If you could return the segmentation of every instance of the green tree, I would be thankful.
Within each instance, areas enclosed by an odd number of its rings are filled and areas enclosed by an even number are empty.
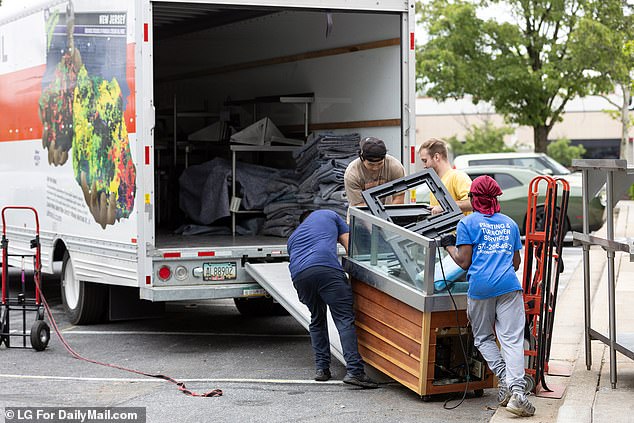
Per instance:
[[[632,100],[632,91],[634,87],[634,23],[633,6],[627,4],[626,0],[596,0],[597,4],[592,13],[580,20],[577,30],[574,35],[571,45],[573,56],[585,70],[591,78],[591,92],[604,98],[615,108],[607,111],[612,117],[621,123],[621,134],[620,158],[632,160],[632,156],[627,154],[628,144],[628,131],[634,122],[630,114],[629,107]],[[616,101],[607,94],[616,91],[618,96]]]
[[[498,113],[503,114],[507,121],[533,127],[535,151],[545,153],[548,135],[555,123],[561,120],[564,108],[570,99],[587,94],[591,84],[590,77],[582,71],[586,68],[573,58],[570,42],[580,18],[601,1],[583,0],[432,0],[416,2],[419,21],[428,32],[428,41],[417,49],[417,74],[421,89],[436,100],[455,98],[471,95],[474,102],[484,101],[491,102]],[[505,22],[477,17],[477,12],[495,4],[504,4],[510,6],[512,22]]]
[[[447,139],[453,151],[454,157],[464,154],[490,153],[505,152],[511,152],[516,150],[507,146],[504,142],[504,137],[514,133],[513,129],[509,127],[495,127],[492,123],[487,121],[484,125],[479,126],[475,125],[470,127],[463,140],[458,139],[455,135]]]
[[[582,145],[574,146],[570,146],[570,140],[565,138],[561,138],[549,144],[547,148],[547,154],[554,159],[566,167],[570,167],[573,159],[578,159],[582,158],[586,151]]]

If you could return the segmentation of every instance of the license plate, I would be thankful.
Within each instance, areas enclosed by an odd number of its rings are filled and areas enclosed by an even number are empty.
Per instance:
[[[228,262],[224,263],[203,263],[203,281],[218,281],[236,279],[237,275],[236,270],[236,262]]]
[[[243,292],[243,296],[262,296],[266,294],[266,291],[263,289],[244,289]]]

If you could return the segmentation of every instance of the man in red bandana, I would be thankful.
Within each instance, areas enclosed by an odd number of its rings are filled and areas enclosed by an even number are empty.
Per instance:
[[[518,269],[521,261],[519,252],[522,248],[519,229],[514,221],[500,212],[500,207],[497,197],[503,193],[496,181],[488,176],[480,176],[473,181],[469,194],[474,213],[464,218],[458,223],[455,246],[446,246],[447,251],[458,265],[468,271],[467,278],[469,283],[467,312],[472,327],[475,345],[486,360],[490,368],[499,379],[498,402],[509,411],[519,416],[526,417],[534,415],[535,408],[528,400],[525,393],[524,368],[524,337],[525,317],[522,287],[515,273]],[[501,346],[501,351],[496,344],[496,336]]]

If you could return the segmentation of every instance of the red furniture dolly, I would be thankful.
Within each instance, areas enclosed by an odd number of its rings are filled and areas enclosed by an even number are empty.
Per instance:
[[[4,344],[9,348],[28,348],[26,338],[30,338],[31,347],[38,351],[44,350],[47,346],[50,339],[50,328],[44,320],[44,307],[41,300],[41,259],[39,229],[39,221],[37,212],[33,207],[19,206],[7,206],[2,209],[2,239],[1,243],[2,253],[2,288],[0,310],[0,345]],[[9,253],[9,241],[6,235],[6,210],[32,211],[35,219],[35,238],[30,241],[30,249],[35,251],[31,254],[18,253],[13,255]],[[8,263],[9,257],[21,257],[22,262],[20,290],[15,297],[11,297],[9,284]],[[27,298],[26,293],[24,260],[31,257],[33,261],[34,291],[35,298]],[[22,329],[11,332],[11,323],[10,314],[11,310],[21,313]],[[32,324],[29,331],[27,331],[27,312],[35,312],[35,320]],[[12,345],[11,339],[15,337],[22,339],[21,345]]]

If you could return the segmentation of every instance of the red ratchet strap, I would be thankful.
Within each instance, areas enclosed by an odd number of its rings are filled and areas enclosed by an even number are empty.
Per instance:
[[[117,369],[141,375],[164,380],[177,385],[179,390],[188,396],[197,397],[216,397],[224,395],[222,389],[215,389],[211,391],[203,393],[198,393],[188,389],[183,382],[180,382],[168,376],[160,374],[152,374],[133,369],[128,368],[113,364],[101,362],[83,357],[72,349],[62,335],[53,317],[47,302],[42,292],[41,298],[50,321],[57,335],[65,348],[74,358],[95,364]]]

